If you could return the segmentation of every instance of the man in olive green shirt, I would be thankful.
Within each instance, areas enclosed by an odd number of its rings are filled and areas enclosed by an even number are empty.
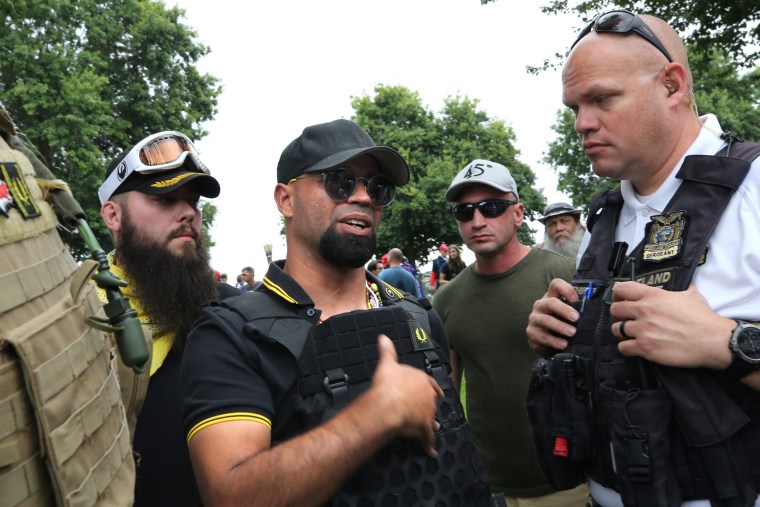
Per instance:
[[[476,262],[468,267],[451,282],[441,287],[434,300],[434,308],[443,320],[452,345],[451,360],[455,385],[459,385],[462,371],[467,370],[467,411],[478,449],[495,492],[504,492],[509,506],[584,507],[589,498],[585,485],[569,491],[556,492],[549,486],[537,462],[524,406],[530,379],[530,367],[537,356],[529,349],[525,330],[533,302],[543,296],[551,280],[556,277],[570,280],[574,270],[574,260],[546,250],[521,245],[516,234],[523,221],[524,205],[520,203],[515,182],[507,168],[500,164],[484,160],[476,160],[469,164],[456,176],[446,193],[446,199],[451,202],[463,241],[475,253]]]

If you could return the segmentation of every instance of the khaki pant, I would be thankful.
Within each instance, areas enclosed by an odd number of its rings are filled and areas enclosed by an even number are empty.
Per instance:
[[[586,507],[591,504],[588,488],[585,483],[571,490],[560,491],[539,497],[527,498],[506,497],[507,507]]]

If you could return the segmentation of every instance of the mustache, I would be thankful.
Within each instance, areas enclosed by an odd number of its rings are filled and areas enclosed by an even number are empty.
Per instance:
[[[189,224],[184,224],[176,228],[169,233],[169,240],[181,236],[186,235],[190,235],[193,239],[197,240],[200,234],[199,230],[195,229]]]

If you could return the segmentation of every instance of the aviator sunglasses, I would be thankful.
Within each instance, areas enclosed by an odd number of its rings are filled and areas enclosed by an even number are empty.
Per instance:
[[[579,32],[577,37],[570,49],[571,50],[577,45],[580,40],[592,31],[599,33],[616,33],[623,34],[634,32],[642,37],[654,46],[672,63],[673,60],[658,38],[639,16],[631,12],[623,10],[616,10],[598,15],[584,26]]]
[[[518,203],[517,201],[502,199],[497,199],[487,199],[477,203],[461,203],[453,206],[453,214],[458,221],[465,222],[469,221],[473,219],[475,210],[478,209],[484,218],[494,218],[501,215],[511,206]]]
[[[355,193],[358,181],[363,181],[366,187],[367,192],[373,204],[380,207],[386,207],[392,202],[395,196],[396,186],[390,178],[381,174],[377,174],[368,178],[358,177],[350,170],[343,168],[317,173],[308,173],[290,180],[288,184],[301,179],[312,176],[322,176],[326,194],[333,200],[337,202],[344,202]]]

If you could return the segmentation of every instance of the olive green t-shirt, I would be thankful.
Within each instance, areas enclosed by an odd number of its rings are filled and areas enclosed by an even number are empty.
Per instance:
[[[535,248],[509,271],[498,275],[485,276],[477,273],[471,264],[451,282],[441,287],[434,298],[433,307],[443,320],[451,345],[459,355],[467,378],[467,413],[479,454],[484,464],[494,491],[502,491],[509,497],[536,497],[553,492],[538,464],[530,432],[525,406],[532,364],[537,357],[529,348],[526,334],[527,320],[534,302],[542,297],[553,278],[572,279],[575,260],[546,250]]]

